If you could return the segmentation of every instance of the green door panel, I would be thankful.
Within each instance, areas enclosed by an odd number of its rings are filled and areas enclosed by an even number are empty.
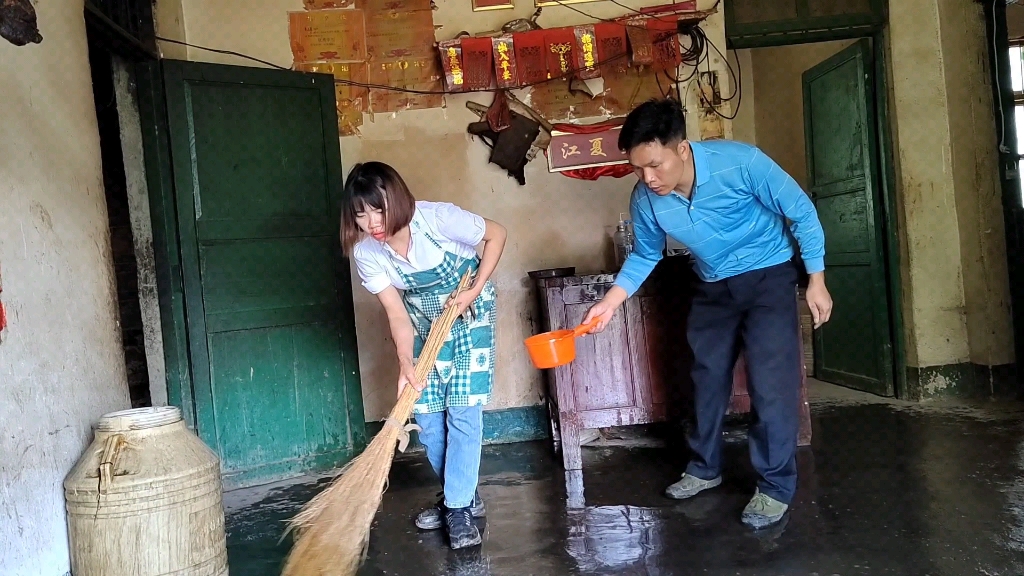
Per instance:
[[[341,465],[366,445],[349,271],[340,251],[338,234],[341,169],[333,80],[329,76],[165,60],[163,69],[186,308],[196,427],[200,437],[220,455],[226,485],[240,487]]]
[[[895,394],[885,248],[883,237],[878,151],[873,104],[873,67],[870,41],[863,40],[805,72],[803,78],[806,141],[809,191],[814,199],[826,238],[826,278],[835,306],[830,322],[815,334],[815,367],[817,376],[823,380],[886,396]]]

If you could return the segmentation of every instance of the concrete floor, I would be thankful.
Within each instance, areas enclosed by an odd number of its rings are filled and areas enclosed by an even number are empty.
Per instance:
[[[887,401],[816,383],[812,389],[813,445],[799,453],[800,489],[785,525],[758,534],[745,529],[737,520],[755,485],[741,428],[727,434],[728,465],[723,486],[684,503],[663,499],[661,490],[677,478],[686,460],[686,448],[669,433],[666,440],[606,442],[585,450],[583,475],[565,473],[546,442],[486,447],[482,463],[481,492],[488,506],[482,548],[452,553],[439,532],[419,533],[410,522],[414,513],[435,499],[436,483],[421,454],[397,459],[372,536],[368,560],[360,575],[660,575],[974,575],[1024,575],[1024,407],[1009,403],[916,405]],[[278,576],[288,543],[279,543],[284,521],[330,479],[322,479],[227,493],[229,554],[233,576]]]

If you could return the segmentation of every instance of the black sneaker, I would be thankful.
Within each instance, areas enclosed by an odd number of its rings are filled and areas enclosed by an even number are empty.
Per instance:
[[[437,501],[436,505],[419,513],[415,520],[415,525],[422,530],[435,530],[441,528],[443,524],[442,520],[445,509],[443,497]],[[486,513],[485,506],[477,491],[470,509],[473,517],[478,518],[484,517]]]
[[[473,520],[471,508],[467,508],[449,509],[445,511],[445,519],[451,547],[454,550],[480,545],[482,542],[482,538],[478,529]]]

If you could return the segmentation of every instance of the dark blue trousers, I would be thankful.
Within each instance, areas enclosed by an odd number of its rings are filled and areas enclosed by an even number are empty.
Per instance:
[[[734,366],[741,345],[746,354],[749,392],[756,421],[749,433],[749,446],[752,465],[761,477],[758,486],[761,492],[788,505],[793,500],[797,481],[796,453],[799,424],[800,349],[796,294],[798,271],[794,262],[746,273],[717,282],[703,283],[698,287],[688,321],[688,340],[694,354],[692,374],[695,390],[696,425],[688,442],[695,455],[686,472],[701,479],[713,479],[721,474],[723,421],[731,399]]]

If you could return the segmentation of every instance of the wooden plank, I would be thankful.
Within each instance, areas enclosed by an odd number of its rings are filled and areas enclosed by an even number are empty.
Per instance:
[[[210,313],[207,318],[207,329],[210,334],[243,330],[252,330],[303,324],[315,324],[323,322],[336,324],[335,319],[338,315],[338,305],[332,302],[327,304],[240,311],[232,311],[217,313]]]
[[[628,408],[621,408],[601,410],[590,410],[580,414],[580,422],[583,428],[600,428],[646,424],[657,421],[657,417],[661,412],[636,406]]]
[[[650,410],[654,405],[655,378],[660,381],[660,375],[656,377],[651,369],[650,357],[659,353],[656,323],[646,321],[648,317],[645,313],[645,307],[649,313],[652,304],[649,299],[631,298],[625,303],[626,329],[626,344],[629,352],[635,406]],[[648,339],[648,334],[654,332],[655,339]]]

